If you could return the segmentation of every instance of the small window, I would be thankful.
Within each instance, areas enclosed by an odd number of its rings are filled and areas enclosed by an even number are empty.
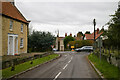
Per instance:
[[[20,48],[24,47],[23,46],[23,38],[21,38],[20,43]]]
[[[23,24],[21,24],[21,32],[23,32]]]
[[[10,30],[13,30],[13,22],[14,21],[10,20]]]

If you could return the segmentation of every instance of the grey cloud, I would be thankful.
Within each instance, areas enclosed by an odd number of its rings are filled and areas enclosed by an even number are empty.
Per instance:
[[[20,2],[16,3],[16,5],[20,10],[27,18],[28,19],[32,21],[32,23],[41,24],[47,24],[54,25],[58,24],[63,25],[70,25],[68,28],[68,26],[60,28],[58,26],[60,25],[54,26],[49,26],[55,29],[53,30],[59,29],[63,32],[67,32],[72,31],[73,28],[72,27],[76,28],[73,32],[80,30],[84,31],[88,29],[91,31],[92,31],[91,27],[90,26],[94,25],[92,24],[92,20],[95,18],[97,22],[98,27],[100,27],[104,25],[110,18],[109,15],[113,14],[117,8],[117,2]],[[38,28],[43,30],[47,29],[45,26],[44,28]],[[36,29],[38,29],[37,27]]]

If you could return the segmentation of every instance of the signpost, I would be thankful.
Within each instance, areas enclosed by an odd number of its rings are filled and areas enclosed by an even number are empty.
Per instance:
[[[51,45],[52,48],[54,48],[54,45]]]
[[[102,41],[101,36],[99,39],[99,43],[100,55],[100,63],[101,61],[101,53]]]
[[[72,50],[73,52],[74,50],[73,51],[74,46],[71,46]]]

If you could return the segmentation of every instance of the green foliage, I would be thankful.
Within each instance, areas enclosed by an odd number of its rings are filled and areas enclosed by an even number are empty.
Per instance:
[[[82,32],[78,32],[77,36],[78,35],[84,36],[83,35],[83,33]]]
[[[15,70],[13,71],[11,71],[11,67],[7,68],[2,70],[2,77],[5,78],[9,78],[9,77],[19,73],[28,69],[35,66],[43,63],[53,59],[57,57],[59,55],[57,54],[53,54],[49,55],[45,57],[33,60],[33,63],[31,64],[30,65],[31,61],[26,62],[15,66]]]
[[[90,34],[90,31],[86,31],[85,34]]]
[[[33,31],[33,33],[32,34],[28,36],[28,47],[30,52],[38,52],[51,50],[51,44],[52,46],[55,42],[55,37],[49,32]]]
[[[119,9],[115,12],[115,14],[110,16],[113,17],[111,19],[108,23],[109,26],[107,35],[108,37],[109,44],[115,47],[119,46],[120,48],[120,33],[119,35],[120,29],[120,9]]]
[[[93,40],[81,40],[79,41],[70,41],[69,44],[71,46],[75,46],[75,48],[78,48],[84,46],[92,46],[93,44]]]
[[[67,48],[67,44],[71,41],[72,41],[76,40],[74,38],[70,36],[66,36],[64,40],[64,44],[65,48]]]
[[[116,67],[108,63],[106,60],[102,59],[101,58],[101,63],[100,60],[96,55],[92,54],[88,56],[88,57],[93,64],[94,62],[95,67],[103,74],[103,76],[109,80],[119,80],[119,76],[120,70]]]

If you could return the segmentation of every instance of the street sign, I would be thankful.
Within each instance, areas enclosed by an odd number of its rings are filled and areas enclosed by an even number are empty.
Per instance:
[[[51,45],[52,48],[54,48],[54,45]]]
[[[71,46],[71,48],[74,48],[74,46]]]

